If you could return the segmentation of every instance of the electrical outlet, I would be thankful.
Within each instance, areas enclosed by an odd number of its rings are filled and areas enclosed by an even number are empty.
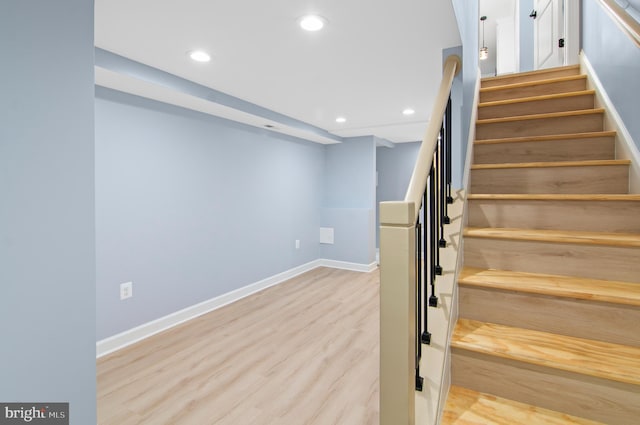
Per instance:
[[[133,294],[132,289],[133,282],[126,282],[120,284],[120,299],[123,300],[132,297]]]
[[[295,240],[295,247],[296,249],[300,249],[300,240]]]

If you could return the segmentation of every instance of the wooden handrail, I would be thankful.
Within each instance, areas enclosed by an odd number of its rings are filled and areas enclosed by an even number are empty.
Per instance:
[[[621,28],[635,43],[640,48],[640,23],[627,13],[624,8],[619,5],[615,0],[598,0],[599,2]]]
[[[461,59],[456,55],[450,55],[445,61],[442,80],[440,86],[421,146],[418,155],[404,201],[412,203],[416,206],[415,211],[414,223],[420,213],[421,200],[424,194],[428,176],[431,168],[434,153],[441,127],[442,121],[449,97],[454,77],[458,74],[461,68]]]

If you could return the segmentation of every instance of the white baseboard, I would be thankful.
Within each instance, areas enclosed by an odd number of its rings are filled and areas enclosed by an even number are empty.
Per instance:
[[[338,269],[342,269],[366,273],[371,272],[377,268],[378,266],[377,262],[373,262],[369,264],[365,264],[346,262],[333,260],[323,259],[320,262],[320,266]]]
[[[640,153],[624,123],[616,109],[614,104],[607,94],[592,65],[583,50],[580,56],[581,71],[587,75],[588,80],[590,87],[596,90],[596,98],[597,106],[604,108],[606,110],[605,119],[605,130],[614,130],[617,132],[615,148],[616,150],[616,159],[628,159],[632,161],[629,171],[629,193],[640,193]]]
[[[365,264],[353,263],[322,259],[318,259],[235,290],[194,305],[99,341],[96,344],[97,359],[176,326],[270,287],[279,284],[299,275],[319,267],[325,267],[349,270],[360,272],[371,272],[377,267],[377,263]]]

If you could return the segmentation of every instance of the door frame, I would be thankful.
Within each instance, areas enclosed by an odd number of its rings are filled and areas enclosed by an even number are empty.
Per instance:
[[[565,65],[573,65],[579,63],[579,55],[581,47],[580,30],[580,17],[581,13],[580,6],[580,0],[564,0],[565,13],[564,14],[565,39],[564,62]]]

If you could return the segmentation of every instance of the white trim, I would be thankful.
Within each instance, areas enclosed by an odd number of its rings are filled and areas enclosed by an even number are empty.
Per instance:
[[[377,263],[365,264],[352,263],[323,259],[318,259],[232,291],[159,318],[97,342],[96,347],[97,358],[102,357],[176,326],[270,287],[279,284],[299,275],[319,267],[325,267],[349,270],[361,272],[370,272],[376,269]]]
[[[378,266],[377,262],[373,262],[369,264],[365,264],[346,262],[334,260],[322,259],[320,262],[320,266],[338,269],[348,270],[367,273],[374,271]]]
[[[469,128],[465,164],[463,175],[462,186],[468,193],[469,189],[470,175],[470,170],[473,154],[473,149],[475,138],[475,133],[477,116],[477,112],[479,100],[479,91],[481,83],[481,72],[478,67],[475,88],[475,92],[472,107]]]
[[[564,61],[565,65],[573,65],[579,63],[580,57],[580,0],[565,0],[565,13],[564,17],[565,21],[564,25],[565,29],[565,34]]]
[[[602,107],[606,110],[605,119],[605,129],[610,130],[614,130],[617,132],[615,149],[616,153],[616,159],[627,159],[631,160],[629,172],[629,193],[640,193],[640,153],[624,123],[613,104],[586,55],[582,50],[580,57],[581,71],[587,75],[590,87],[596,90],[596,98],[597,106]]]

